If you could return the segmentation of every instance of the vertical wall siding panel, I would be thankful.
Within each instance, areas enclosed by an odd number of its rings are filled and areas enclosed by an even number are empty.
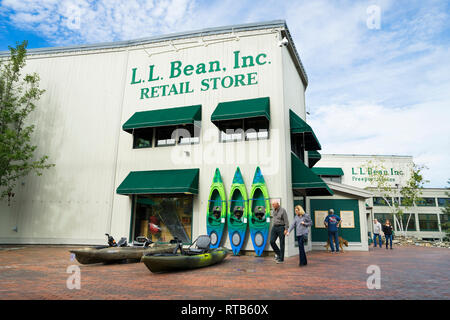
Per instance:
[[[15,197],[10,207],[0,204],[1,219],[0,241],[5,242],[56,243],[96,243],[103,242],[107,218],[111,213],[111,193],[113,188],[115,153],[114,146],[117,135],[121,103],[121,93],[126,53],[98,53],[74,55],[33,56],[28,59],[24,73],[36,72],[41,76],[40,88],[47,90],[28,121],[36,126],[32,141],[38,146],[36,157],[45,154],[49,156],[49,162],[56,164],[54,168],[45,171],[40,178],[32,174],[19,181]],[[16,226],[14,215],[18,221],[18,232],[11,231]]]

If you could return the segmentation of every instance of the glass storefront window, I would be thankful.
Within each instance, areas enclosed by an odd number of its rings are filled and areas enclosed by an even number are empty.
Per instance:
[[[400,205],[402,206],[413,207],[414,205],[413,201],[409,199],[404,199],[406,198],[402,197],[400,199]],[[398,199],[399,198],[394,198],[394,200]],[[395,202],[398,203],[398,200]]]
[[[422,198],[422,200],[417,202],[417,206],[436,206],[435,198]]]
[[[296,134],[291,134],[291,150],[298,158],[302,160],[302,162],[305,162],[304,155],[305,147],[303,142],[302,135]]]
[[[138,129],[134,130],[133,137],[133,148],[150,148],[152,147],[153,137],[153,128],[146,128],[144,129]]]
[[[439,231],[438,224],[438,219],[437,214],[418,214],[420,231]]]
[[[385,200],[381,197],[373,197],[373,205],[376,206],[386,206],[388,205]],[[388,198],[389,203],[392,205],[392,199],[390,198]]]
[[[390,213],[374,213],[374,219],[376,219],[382,224],[383,224],[387,221],[385,220],[389,220],[394,227],[394,222],[393,215]]]
[[[437,199],[438,201],[438,206],[440,207],[444,207],[450,202],[450,198],[439,198]]]
[[[440,217],[441,228],[442,232],[447,232],[450,227],[449,222],[449,215],[447,214],[441,214]]]
[[[160,146],[171,146],[176,144],[176,126],[167,126],[163,127],[160,127],[156,128],[156,140],[155,145],[159,147]]]
[[[415,216],[414,214],[404,213],[402,216],[402,220],[403,228],[407,231],[415,231],[417,230],[415,220]],[[407,222],[408,223],[407,230],[406,228]],[[409,223],[408,221],[409,218]]]
[[[155,242],[168,242],[176,237],[184,243],[192,243],[192,237],[193,200],[193,195],[139,195],[136,200],[134,224],[134,239],[138,236],[144,236]]]

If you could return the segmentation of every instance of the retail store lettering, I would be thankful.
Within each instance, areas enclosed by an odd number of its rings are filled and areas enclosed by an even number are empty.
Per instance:
[[[157,82],[164,80],[165,76],[158,73],[158,66],[154,65],[149,65],[145,73],[141,69],[137,67],[131,69],[131,80],[130,85],[142,85],[146,83],[151,83],[155,85],[140,88],[139,95],[139,99],[145,99],[192,93],[198,88],[201,92],[212,90],[232,88],[254,85],[258,84],[258,72],[246,72],[232,75],[218,76],[217,73],[227,71],[227,69],[220,60],[213,60],[205,63],[191,64],[184,64],[181,60],[170,61],[168,78],[172,80],[181,76],[188,77],[195,75],[208,75],[195,84],[190,81],[174,82],[161,84]],[[270,64],[265,53],[260,53],[256,55],[241,55],[241,51],[233,51],[233,70],[249,68]]]

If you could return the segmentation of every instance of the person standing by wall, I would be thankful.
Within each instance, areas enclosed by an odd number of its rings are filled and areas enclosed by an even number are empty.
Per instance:
[[[332,253],[337,252],[338,254],[339,250],[338,228],[341,222],[341,218],[338,216],[334,214],[334,209],[329,209],[329,210],[328,214],[324,221],[324,225],[328,230],[328,236],[330,244],[331,252]],[[333,244],[333,239],[336,246],[336,252]]]
[[[289,227],[289,223],[287,214],[285,209],[281,207],[278,200],[272,200],[272,207],[273,209],[271,213],[271,217],[273,221],[273,226],[271,231],[270,242],[271,246],[275,253],[275,259],[277,263],[284,263],[285,240],[285,236]],[[281,239],[280,240],[280,247],[279,249],[276,243],[277,238]]]
[[[386,248],[387,250],[388,248],[388,242],[390,242],[390,249],[392,250],[393,231],[393,228],[389,220],[387,219],[382,227],[382,230],[385,236]]]
[[[299,266],[301,267],[307,265],[307,259],[306,254],[304,248],[304,242],[306,238],[307,240],[309,230],[309,226],[313,225],[309,214],[306,214],[302,206],[298,205],[295,208],[296,215],[293,222],[289,228],[286,235],[288,236],[292,229],[296,228],[296,234],[298,242],[299,250]]]
[[[373,242],[374,240],[374,247],[377,247],[377,237],[379,240],[379,245],[381,249],[382,247],[382,237],[381,239],[382,226],[378,221],[377,219],[374,219],[373,229],[374,235]]]

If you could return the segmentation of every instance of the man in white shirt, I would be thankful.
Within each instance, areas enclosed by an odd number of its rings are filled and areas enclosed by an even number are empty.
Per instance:
[[[377,240],[376,242],[377,236],[379,239],[379,243],[380,249],[382,246],[382,239],[381,235],[382,231],[382,226],[378,221],[377,219],[374,219],[373,229],[374,237],[373,236],[374,247],[377,247]]]

